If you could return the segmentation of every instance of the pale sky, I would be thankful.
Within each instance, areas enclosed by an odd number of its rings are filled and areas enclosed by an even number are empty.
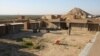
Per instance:
[[[0,0],[0,15],[23,15],[21,14],[25,15],[29,14],[27,15],[39,15],[43,14],[41,15],[46,14],[65,14],[69,11],[75,7],[81,8],[81,9],[85,10],[85,11],[90,13],[93,14],[99,14],[100,16],[100,0]]]

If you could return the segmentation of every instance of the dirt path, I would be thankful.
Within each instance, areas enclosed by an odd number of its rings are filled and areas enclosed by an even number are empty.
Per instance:
[[[97,36],[97,38],[95,42],[91,48],[89,53],[88,56],[100,56],[100,32]]]

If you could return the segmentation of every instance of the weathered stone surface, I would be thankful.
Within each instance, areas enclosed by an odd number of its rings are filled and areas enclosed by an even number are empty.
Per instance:
[[[72,9],[71,12],[70,10],[68,14],[67,12],[67,14],[63,16],[63,18],[70,19],[85,19],[89,17],[90,15],[91,17],[94,16],[90,14],[79,8],[76,8]]]
[[[43,15],[41,19],[46,19],[51,20],[61,18],[61,15],[44,15],[44,17]]]

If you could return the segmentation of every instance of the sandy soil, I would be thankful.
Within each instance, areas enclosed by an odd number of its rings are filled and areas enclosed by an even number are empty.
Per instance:
[[[90,32],[85,29],[74,28],[73,27],[72,32],[70,36],[68,35],[68,31],[64,30],[52,31],[50,33],[40,34],[39,36],[39,33],[34,35],[34,34],[31,33],[31,36],[34,37],[39,37],[43,39],[44,41],[44,43],[46,47],[42,50],[36,51],[33,49],[26,49],[28,48],[24,49],[19,48],[21,49],[17,49],[17,51],[25,52],[26,54],[26,52],[29,53],[37,54],[32,56],[78,56],[78,55],[87,43],[94,37],[95,33],[96,32]],[[13,40],[7,40],[4,39],[0,40],[0,41],[4,41],[8,43],[13,43],[13,44],[17,42],[12,41],[14,42],[11,41]],[[60,41],[60,45],[56,44],[55,45],[56,40],[59,40]],[[14,35],[11,37],[21,36],[17,34],[18,35]],[[28,33],[24,33],[24,35],[25,37],[25,34],[28,35]],[[25,55],[27,56],[30,54]],[[18,56],[20,56],[19,54]],[[30,36],[30,33],[29,34]]]
[[[76,31],[76,29],[73,29],[71,35],[70,36],[66,33],[68,32],[64,30],[56,32],[48,33],[43,36],[44,39],[47,40],[46,44],[47,46],[48,47],[38,53],[42,56],[78,56],[78,55],[80,52],[89,41],[91,40],[95,33],[91,32],[89,32],[83,29],[82,31],[80,28],[80,31]],[[54,44],[56,40],[60,40],[61,45]]]

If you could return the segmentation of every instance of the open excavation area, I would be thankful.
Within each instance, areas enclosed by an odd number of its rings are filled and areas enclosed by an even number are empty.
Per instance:
[[[0,0],[0,56],[100,56],[100,5],[100,0],[61,0]]]
[[[54,31],[50,31],[50,33],[46,33],[43,29],[43,31],[40,32],[42,33],[34,33],[30,31],[28,32],[24,32],[16,34],[5,36],[4,35],[1,39],[0,37],[0,56],[78,56],[83,49],[87,43],[91,42],[91,41],[96,33],[97,32],[91,32],[86,30],[88,29],[82,28],[72,28],[71,35],[69,35],[67,30],[60,30]]]

